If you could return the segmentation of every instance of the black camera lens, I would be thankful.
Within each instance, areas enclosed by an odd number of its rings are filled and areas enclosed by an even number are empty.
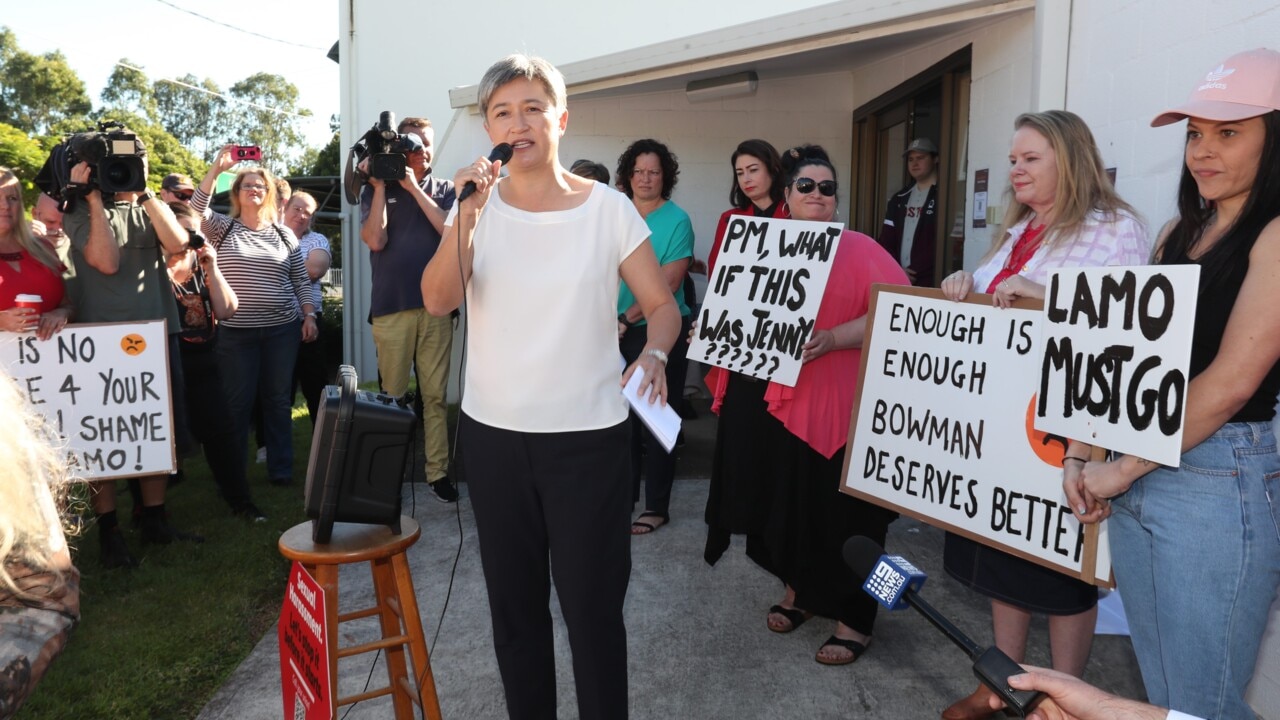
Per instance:
[[[144,171],[142,158],[135,156],[113,156],[106,159],[99,164],[97,170],[97,181],[101,191],[105,193],[126,192],[139,192],[146,188],[146,176]]]
[[[205,237],[199,231],[192,229],[187,229],[188,237],[189,235],[188,244],[189,249],[197,250],[203,247],[207,241]]]

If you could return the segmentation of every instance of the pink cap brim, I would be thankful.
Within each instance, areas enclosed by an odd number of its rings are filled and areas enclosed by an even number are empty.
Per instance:
[[[1269,113],[1273,108],[1228,102],[1200,100],[1192,101],[1166,111],[1154,118],[1150,124],[1153,128],[1175,123],[1190,117],[1194,117],[1219,122],[1227,122],[1243,120]]]

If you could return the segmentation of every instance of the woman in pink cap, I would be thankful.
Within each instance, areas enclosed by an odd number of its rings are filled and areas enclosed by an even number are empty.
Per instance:
[[[1124,595],[1133,641],[1150,702],[1199,716],[1224,720],[1255,718],[1244,698],[1280,576],[1280,460],[1271,423],[1280,382],[1280,328],[1274,311],[1280,306],[1280,52],[1262,49],[1234,55],[1207,73],[1186,104],[1157,116],[1153,127],[1187,120],[1184,166],[1178,196],[1178,216],[1163,229],[1157,242],[1156,264],[1197,264],[1201,267],[1180,467],[1166,467],[1126,454],[1104,463],[1086,463],[1080,473],[1065,475],[1064,488],[1074,507],[1085,516],[1115,497],[1110,532],[1116,580]]]

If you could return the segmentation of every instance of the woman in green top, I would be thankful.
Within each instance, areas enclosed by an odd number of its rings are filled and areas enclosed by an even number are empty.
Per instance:
[[[679,172],[677,159],[664,144],[652,139],[641,139],[630,145],[618,159],[616,186],[630,198],[651,232],[650,241],[658,258],[663,275],[674,295],[682,318],[682,336],[689,333],[691,318],[681,290],[693,254],[694,236],[689,215],[670,199]],[[631,471],[634,503],[639,501],[642,463],[646,480],[644,509],[632,524],[632,535],[648,534],[670,521],[668,512],[676,458],[633,416]],[[636,359],[647,343],[647,332],[640,306],[624,281],[619,287],[618,326],[621,353],[628,364]],[[687,343],[676,342],[666,366],[666,386],[679,392],[685,384]]]

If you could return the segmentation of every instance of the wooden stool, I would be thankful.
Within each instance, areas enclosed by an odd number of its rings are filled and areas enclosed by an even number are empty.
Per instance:
[[[312,542],[312,523],[308,521],[294,526],[279,539],[278,547],[283,556],[301,563],[324,589],[330,675],[337,695],[337,659],[385,649],[390,686],[337,699],[334,708],[385,695],[392,695],[397,720],[415,718],[411,703],[417,703],[429,720],[442,720],[410,571],[404,552],[420,538],[420,527],[413,518],[401,516],[402,534],[394,536],[386,526],[343,523],[335,523],[330,544],[318,545]],[[376,605],[370,608],[339,614],[338,609],[339,565],[368,561],[371,565]],[[345,648],[338,648],[338,625],[343,622],[378,615],[381,625],[381,639]],[[405,649],[407,644],[412,663],[414,683],[406,674]]]

